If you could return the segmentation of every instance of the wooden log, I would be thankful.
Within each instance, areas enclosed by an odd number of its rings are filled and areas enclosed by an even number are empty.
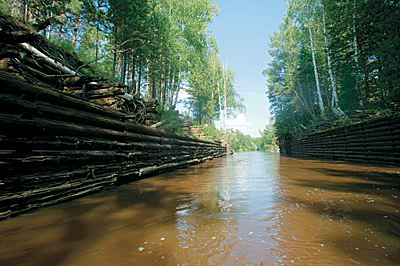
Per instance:
[[[87,96],[91,99],[102,98],[106,98],[125,94],[124,89],[120,88],[102,88],[104,89],[91,90],[87,92]]]
[[[165,120],[158,122],[150,126],[153,128],[157,128],[160,127],[169,123],[169,121]]]
[[[27,43],[19,43],[19,46],[31,53],[35,56],[42,59],[45,62],[51,66],[55,68],[63,73],[68,74],[74,76],[80,75],[80,73],[78,73],[65,66],[44,54],[31,45]]]
[[[68,132],[69,136],[96,137],[105,139],[146,141],[160,143],[161,139],[155,136],[149,136],[135,133],[125,132],[120,132],[115,130],[93,127],[95,126],[80,125],[73,123],[61,122],[52,120],[36,118],[30,119],[24,119],[19,116],[4,114],[0,114],[0,120],[2,119],[4,127],[0,128],[0,134],[4,133],[19,136],[27,136],[36,135],[49,136],[62,135]]]
[[[117,105],[120,104],[122,105],[122,99],[121,99],[114,97],[109,97],[105,98],[99,98],[91,99],[90,101],[97,104],[102,105],[109,106],[117,104]]]
[[[64,94],[60,92],[35,86],[26,85],[23,80],[12,74],[0,71],[0,85],[4,85],[3,89],[8,92],[18,93],[18,90],[28,95],[32,95],[33,98],[50,102],[56,105],[63,105],[68,107],[93,113],[107,117],[125,119],[126,115],[120,112],[108,110],[96,105],[89,103],[86,101]],[[163,136],[200,142],[201,141],[187,136],[183,136],[139,125],[129,124],[128,126],[131,131],[140,132],[150,135],[157,136],[163,135]],[[211,141],[203,142],[204,143],[216,144]]]
[[[2,91],[6,93],[21,95],[22,94],[29,98],[50,102],[56,105],[69,107],[70,108],[74,108],[77,110],[84,110],[89,112],[96,113],[103,116],[108,117],[125,120],[126,115],[120,112],[107,109],[93,103],[88,102],[82,99],[79,99],[59,91],[57,91],[49,87],[41,86],[41,87],[29,84],[24,80],[16,74],[0,71],[0,83]]]

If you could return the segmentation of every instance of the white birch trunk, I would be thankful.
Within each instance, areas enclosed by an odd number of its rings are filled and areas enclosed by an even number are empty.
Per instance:
[[[226,127],[227,113],[227,107],[226,88],[227,84],[226,79],[226,74],[224,68],[223,71],[223,78],[224,94],[224,104],[223,121],[223,128],[225,131]]]
[[[180,90],[180,79],[181,73],[179,70],[178,73],[177,79],[179,79],[176,82],[176,93],[175,98],[173,104],[174,107],[176,107],[178,100],[178,98]],[[190,111],[189,112],[190,114]]]
[[[145,93],[145,97],[151,98],[150,97],[149,84],[150,77],[149,76],[149,60],[146,60],[146,78]]]
[[[326,27],[326,22],[325,17],[324,6],[322,6],[323,29],[325,45],[325,49],[327,58],[327,61],[328,71],[331,83],[332,88],[331,103],[332,108],[334,112],[341,116],[345,114],[344,113],[341,109],[338,103],[337,88],[337,86],[334,74],[332,69],[331,62],[330,53],[327,34]]]
[[[213,104],[214,102],[214,95],[215,79],[216,81],[215,74],[215,61],[213,57],[213,65],[212,80],[212,87],[211,94],[212,92],[211,98]]]
[[[217,84],[218,98],[219,113],[219,117],[221,121],[222,109],[221,100],[220,85],[220,81],[218,80]],[[223,124],[223,121],[222,122]]]
[[[169,105],[172,106],[174,102],[174,91],[175,87],[174,86],[175,82],[175,78],[173,76],[170,84],[170,90],[169,101]]]
[[[320,87],[319,78],[316,61],[314,47],[312,31],[310,22],[308,20],[308,25],[310,41],[312,56],[314,71],[316,85],[317,91],[318,103],[321,114],[324,114],[324,105],[323,101]]]

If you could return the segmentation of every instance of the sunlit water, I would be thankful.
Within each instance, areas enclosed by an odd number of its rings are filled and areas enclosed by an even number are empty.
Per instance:
[[[374,167],[333,162],[287,158],[271,153],[241,153],[199,165],[124,185],[116,189],[36,211],[23,216],[0,222],[0,265],[400,265],[400,169],[391,167]]]

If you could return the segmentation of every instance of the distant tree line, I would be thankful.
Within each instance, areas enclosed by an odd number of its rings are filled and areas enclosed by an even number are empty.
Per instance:
[[[267,91],[272,112],[275,117],[276,134],[279,138],[299,134],[326,121],[350,122],[355,119],[362,118],[363,113],[387,114],[399,110],[400,94],[400,52],[400,2],[388,0],[288,0],[288,10],[279,32],[272,36],[270,54],[273,59],[264,72],[268,80]]]
[[[129,85],[128,93],[144,95],[158,100],[164,110],[174,108],[177,104],[179,91],[185,90],[188,94],[187,105],[197,123],[210,123],[218,118],[225,120],[230,116],[244,109],[241,99],[234,89],[232,71],[224,67],[218,56],[218,49],[214,38],[208,31],[208,26],[218,12],[217,6],[210,0],[74,0],[0,0],[0,7],[2,12],[18,18],[27,24],[34,25],[39,23],[48,22],[49,26],[40,31],[46,38],[75,52],[87,64],[92,67],[92,72],[87,74],[102,75]]]
[[[267,125],[264,130],[260,132],[261,137],[253,137],[249,135],[245,134],[238,130],[230,129],[222,131],[218,129],[213,126],[204,126],[202,131],[206,133],[210,139],[217,139],[224,138],[228,143],[230,148],[235,152],[260,151],[277,151],[278,149],[277,140],[275,136],[274,127],[271,125]]]

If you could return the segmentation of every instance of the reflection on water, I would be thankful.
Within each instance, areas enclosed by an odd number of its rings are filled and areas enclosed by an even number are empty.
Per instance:
[[[230,157],[219,159],[189,168],[132,183],[113,190],[40,210],[27,215],[0,222],[0,265],[326,265],[398,265],[400,258],[400,169],[286,158],[273,153],[241,153]]]

